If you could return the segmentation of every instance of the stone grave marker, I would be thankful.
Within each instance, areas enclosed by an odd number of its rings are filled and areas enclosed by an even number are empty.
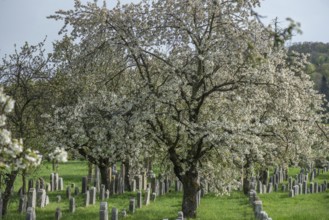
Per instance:
[[[31,188],[29,189],[28,198],[28,207],[30,207],[35,208],[36,206],[36,192],[35,188]]]
[[[100,205],[100,210],[99,214],[100,216],[100,220],[108,220],[108,203],[106,202],[101,202]]]
[[[76,209],[75,198],[74,197],[70,197],[69,204],[69,211],[72,213],[74,213]]]
[[[116,208],[112,208],[111,219],[112,220],[118,220],[118,209]]]
[[[58,208],[60,207],[56,208],[55,216],[55,220],[60,220],[62,217],[62,213],[60,208]]]

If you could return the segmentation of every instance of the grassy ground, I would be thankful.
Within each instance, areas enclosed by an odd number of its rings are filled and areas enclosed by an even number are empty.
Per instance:
[[[329,193],[325,193],[304,195],[300,195],[290,199],[287,192],[277,192],[275,193],[259,195],[263,203],[264,210],[275,220],[312,220],[329,219]],[[198,209],[198,220],[249,220],[253,219],[252,209],[248,203],[248,199],[241,192],[233,192],[231,196],[217,197],[213,195],[207,195],[202,198],[200,206]],[[65,191],[59,192],[49,192],[50,204],[44,208],[36,208],[37,219],[47,220],[48,219],[54,219],[56,207],[60,207],[63,213],[62,220],[71,220],[75,219],[82,220],[99,219],[99,201],[94,205],[87,207],[83,207],[84,196],[80,195],[75,197],[77,206],[75,213],[69,213],[69,201],[65,195]],[[171,220],[176,219],[178,210],[181,210],[181,203],[182,193],[171,192],[164,196],[157,197],[155,202],[136,210],[136,214],[130,215],[128,212],[127,220],[161,220],[167,218]],[[59,165],[59,174],[64,180],[64,189],[73,183],[81,189],[81,178],[87,174],[87,166],[86,162],[80,161],[71,161],[67,163]],[[129,200],[130,196],[136,196],[136,193],[126,193],[122,195],[111,196],[108,200],[109,217],[113,206],[119,209],[119,213],[124,209],[128,210]],[[17,212],[18,202],[18,196],[16,194],[10,203],[8,215],[3,220],[14,220],[25,219],[25,214],[20,214]],[[29,176],[32,178],[43,177],[48,183],[52,167],[50,163],[45,163],[42,167]],[[329,172],[316,177],[316,181],[322,183],[325,179],[329,180]],[[300,171],[298,169],[291,169],[288,174],[293,176]],[[14,187],[16,192],[21,184],[19,177]],[[56,195],[61,195],[62,199],[61,203],[56,202]]]
[[[276,220],[325,220],[329,219],[329,195],[327,189],[327,192],[315,194],[299,195],[295,197],[291,198],[288,196],[288,192],[276,192],[269,194],[258,194],[263,203],[263,208],[269,215],[271,217]],[[321,174],[315,178],[314,182],[319,182],[317,183],[322,184],[324,180],[329,180],[329,172]],[[289,176],[299,173],[300,169],[298,168],[293,168],[289,170]]]
[[[253,219],[252,211],[245,196],[239,192],[234,192],[231,196],[217,197],[213,195],[206,195],[201,201],[200,207],[198,209],[198,220],[235,220],[248,220]],[[60,192],[48,192],[50,203],[46,208],[36,208],[37,219],[47,220],[48,219],[54,219],[55,215],[55,211],[57,207],[61,208],[63,215],[62,219],[65,220],[77,219],[82,220],[99,219],[99,209],[100,203],[99,201],[94,205],[83,207],[83,203],[84,199],[83,194],[75,197],[77,207],[75,213],[69,213],[69,201],[65,195],[65,191]],[[130,220],[161,220],[167,218],[172,220],[177,218],[177,212],[181,210],[181,203],[182,193],[171,192],[166,195],[157,197],[155,202],[136,210],[136,213],[132,215],[129,214],[125,219]],[[86,176],[87,172],[87,163],[80,161],[71,161],[67,163],[59,165],[59,174],[64,180],[64,189],[73,183],[81,189],[81,182],[82,176]],[[119,208],[119,213],[124,209],[128,210],[129,200],[130,196],[136,196],[136,193],[127,193],[120,195],[111,196],[108,200],[109,216],[113,207]],[[17,212],[18,202],[18,197],[15,193],[15,197],[11,200],[8,213],[4,220],[14,220],[25,219],[25,214],[20,214]],[[41,168],[29,176],[31,178],[43,177],[48,183],[52,167],[50,163],[45,163]],[[15,192],[22,185],[19,177],[15,185]],[[61,195],[62,199],[61,203],[56,202],[56,195]]]

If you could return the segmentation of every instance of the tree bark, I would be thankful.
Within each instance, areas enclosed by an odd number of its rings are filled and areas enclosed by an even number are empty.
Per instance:
[[[250,179],[252,175],[251,170],[252,162],[249,156],[247,154],[246,156],[246,164],[244,166],[243,183],[243,190],[244,194],[248,194],[250,190]]]
[[[111,169],[107,166],[99,166],[100,173],[101,177],[101,184],[104,184],[106,189],[108,189],[109,191],[110,187],[110,181],[108,169]]]
[[[26,181],[27,177],[26,179],[27,173],[26,175],[26,170],[23,170],[22,173],[22,194],[26,195],[24,194],[26,194],[27,180]]]
[[[12,171],[11,173],[7,174],[6,175],[6,181],[5,179],[6,185],[5,190],[3,194],[3,204],[2,215],[4,216],[6,215],[9,201],[10,200],[11,192],[13,186],[18,173],[18,171]]]
[[[191,170],[186,172],[184,176],[182,177],[183,191],[183,195],[182,210],[184,214],[184,218],[196,218],[197,214],[197,205],[198,207],[197,200],[197,196],[198,192],[200,189],[200,184],[198,180],[198,174],[195,170]]]
[[[125,160],[127,161],[124,161],[126,171],[125,169],[125,176],[122,178],[124,178],[125,186],[125,190],[129,191],[130,193],[131,189],[129,174],[130,168],[129,159]]]

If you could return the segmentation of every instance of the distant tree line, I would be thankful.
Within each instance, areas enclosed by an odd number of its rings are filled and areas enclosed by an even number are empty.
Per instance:
[[[311,77],[315,84],[315,89],[321,93],[325,95],[326,100],[329,101],[329,43],[315,42],[305,42],[301,43],[294,44],[288,48],[290,52],[295,51],[299,53],[305,53],[310,55],[309,60],[310,64],[307,67],[306,71]],[[327,111],[329,110],[327,107]]]

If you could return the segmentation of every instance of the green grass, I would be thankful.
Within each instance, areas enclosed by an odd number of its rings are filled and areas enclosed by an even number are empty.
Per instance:
[[[207,195],[202,198],[200,206],[198,209],[198,220],[225,220],[223,219],[232,220],[236,219],[239,220],[243,219],[248,220],[253,219],[252,209],[248,203],[248,199],[240,192],[234,192],[229,196],[217,197],[213,195]],[[84,195],[75,196],[77,207],[75,213],[69,213],[69,200],[65,197],[65,190],[60,192],[48,192],[50,203],[46,208],[36,208],[37,219],[47,220],[48,219],[54,219],[56,207],[60,207],[63,214],[62,220],[68,220],[75,219],[82,220],[99,219],[99,210],[100,202],[98,201],[95,205],[91,205],[87,207],[83,207]],[[171,192],[163,196],[157,197],[155,202],[151,202],[149,206],[144,206],[140,209],[136,209],[136,213],[132,215],[128,213],[127,220],[160,220],[167,218],[171,220],[176,219],[178,211],[181,210],[182,193]],[[82,161],[71,161],[67,163],[59,165],[59,176],[63,177],[64,181],[64,189],[73,183],[81,189],[81,182],[82,176],[87,176],[87,163]],[[128,210],[129,200],[130,196],[136,196],[136,193],[126,193],[123,195],[117,195],[111,196],[108,200],[109,216],[113,207],[119,208],[119,213],[124,209]],[[18,197],[16,192],[10,203],[8,213],[4,220],[14,220],[25,219],[25,214],[20,214],[17,212],[18,202]],[[33,178],[43,177],[49,183],[49,176],[52,171],[52,167],[50,163],[45,163],[39,169],[28,177]],[[20,176],[15,183],[15,193],[21,185]],[[61,203],[56,202],[56,195],[61,195],[62,199]]]
[[[276,220],[325,220],[329,219],[329,196],[328,191],[326,192],[315,194],[298,195],[298,196],[291,198],[288,196],[288,192],[276,192],[269,194],[258,194],[263,203],[263,209],[267,212],[269,216]],[[317,182],[320,184],[322,184],[324,180],[329,180],[329,173],[327,172],[316,177],[313,182]],[[294,176],[299,173],[300,169],[298,168],[290,168],[289,171],[289,176]]]

